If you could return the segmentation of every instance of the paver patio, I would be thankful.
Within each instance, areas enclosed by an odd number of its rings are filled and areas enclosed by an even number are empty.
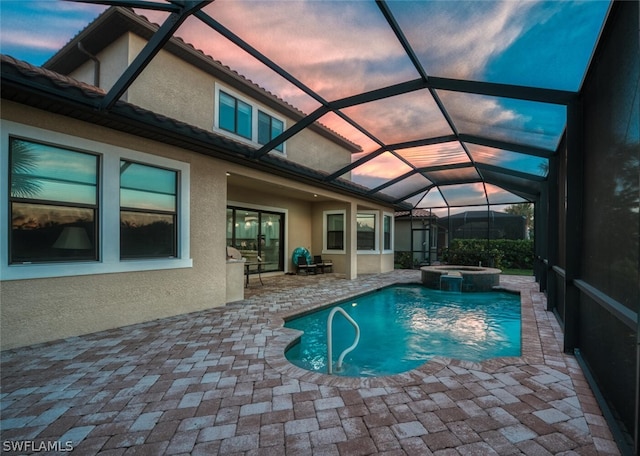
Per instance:
[[[363,276],[351,282],[338,274],[263,278],[264,286],[252,279],[244,301],[213,309],[24,348],[1,352],[1,438],[5,454],[58,454],[73,447],[73,454],[88,455],[172,454],[233,455],[482,455],[619,454],[609,429],[576,360],[561,351],[562,334],[554,316],[545,310],[546,300],[531,277],[501,276],[501,286],[522,292],[523,356],[476,363],[437,359],[413,371],[396,376],[364,379],[337,377],[308,372],[287,362],[282,351],[293,339],[293,333],[282,326],[284,316],[393,283],[419,281],[418,271],[396,271],[388,274]]]

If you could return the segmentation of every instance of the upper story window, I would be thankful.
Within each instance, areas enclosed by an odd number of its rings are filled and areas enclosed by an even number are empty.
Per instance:
[[[219,128],[229,131],[245,138],[252,139],[252,106],[222,91],[219,91]]]
[[[11,226],[10,231],[10,264],[87,260],[98,260],[96,243],[98,212],[98,156],[18,138],[9,138],[10,170],[10,192],[9,199]]]
[[[259,105],[254,101],[216,83],[215,92],[216,98],[214,120],[214,128],[223,134],[231,133],[235,139],[258,148],[274,139],[284,131],[286,127],[285,119]],[[286,154],[286,143],[280,143],[273,150]]]
[[[0,242],[9,248],[0,248],[0,276],[5,280],[10,280],[181,268],[191,267],[189,234],[190,230],[190,167],[188,163],[9,121],[0,120],[0,139],[2,146],[0,157],[0,181],[8,184],[0,186],[0,200],[4,209],[0,213]]]
[[[258,143],[262,144],[266,144],[284,131],[284,123],[281,121],[259,110],[258,115]],[[282,152],[284,151],[284,142],[275,147],[275,150]]]
[[[134,258],[175,257],[176,251],[177,183],[177,175],[175,171],[122,160],[120,166],[120,255],[123,259]]]

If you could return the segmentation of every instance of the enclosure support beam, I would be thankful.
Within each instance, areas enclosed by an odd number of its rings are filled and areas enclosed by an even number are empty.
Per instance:
[[[546,256],[547,262],[545,270],[547,277],[546,289],[547,293],[547,310],[550,311],[557,307],[557,283],[558,277],[552,269],[552,267],[558,264],[559,256],[559,239],[560,233],[558,227],[560,226],[559,221],[560,196],[559,187],[559,156],[555,155],[549,159],[549,169],[547,191],[547,201],[546,216],[547,224],[546,228],[547,236]],[[563,142],[562,147],[565,147]]]
[[[351,202],[347,207],[345,220],[346,238],[346,243],[345,247],[346,251],[346,261],[345,268],[346,278],[349,280],[355,280],[357,277],[357,271],[358,267],[357,262],[357,205],[355,202]]]
[[[544,185],[539,196],[534,203],[533,235],[534,251],[534,274],[539,286],[540,291],[544,292],[547,288],[547,280],[546,267],[544,259],[548,259],[548,236],[546,224],[547,224],[548,200],[549,198],[548,185]]]
[[[183,4],[177,12],[172,12],[147,43],[131,64],[120,77],[106,95],[101,102],[100,109],[106,111],[110,110],[153,59],[162,49],[165,44],[172,38],[173,34],[188,17],[196,11],[207,5],[211,1],[188,1]]]
[[[579,347],[579,312],[580,290],[576,287],[574,280],[579,279],[582,248],[582,231],[583,179],[583,154],[582,139],[583,135],[582,114],[582,105],[580,101],[574,101],[567,106],[567,121],[566,138],[567,142],[566,181],[566,218],[565,237],[566,253],[565,284],[565,311],[564,352],[573,353],[574,349]]]

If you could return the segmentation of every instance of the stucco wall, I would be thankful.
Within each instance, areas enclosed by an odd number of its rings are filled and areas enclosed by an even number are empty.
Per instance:
[[[286,272],[295,271],[295,267],[291,261],[292,253],[296,247],[304,247],[311,250],[311,235],[312,231],[311,212],[312,208],[310,203],[295,197],[295,193],[292,189],[291,196],[286,196],[269,191],[269,187],[267,182],[261,190],[241,188],[233,185],[228,186],[228,200],[233,203],[248,208],[256,208],[267,209],[285,213],[285,245],[284,256]],[[263,174],[249,171],[251,176],[264,178]]]
[[[314,255],[321,255],[324,260],[333,260],[333,272],[341,273],[345,273],[346,269],[347,259],[347,254],[328,254],[323,252],[323,227],[324,221],[323,219],[325,211],[343,210],[347,210],[349,206],[348,202],[340,201],[334,201],[330,202],[325,202],[315,203],[313,206],[312,216],[313,224],[316,228],[313,233],[313,240],[311,253]]]
[[[358,254],[357,270],[358,274],[368,274],[372,273],[379,272],[380,268],[380,254]]]
[[[347,197],[347,201],[342,201],[324,202],[313,204],[312,210],[313,230],[312,254],[321,255],[323,259],[330,259],[334,262],[333,272],[345,273],[350,254],[356,255],[357,267],[358,274],[362,274],[388,272],[394,270],[394,257],[393,253],[385,253],[381,252],[369,254],[362,254],[352,253],[347,250],[344,254],[332,254],[322,253],[323,247],[323,217],[325,211],[343,210],[348,211],[350,206],[349,201],[356,201]],[[369,211],[374,210],[378,211],[378,221],[382,220],[382,214],[391,212],[391,210],[382,206],[367,206],[365,209]],[[380,245],[382,245],[382,231],[380,228]],[[346,241],[348,246],[348,237]]]
[[[117,82],[119,78],[136,56],[136,54],[132,54],[130,44],[131,35],[123,35],[102,51],[96,55],[97,59],[101,62],[99,79],[99,85],[103,90],[107,91]],[[93,85],[95,64],[92,60],[89,60],[69,75],[78,80]],[[127,92],[121,99],[127,102]]]
[[[225,220],[226,202],[226,179],[223,166],[213,159],[143,139],[3,101],[2,117],[6,119],[139,151],[159,155],[191,164],[190,227],[191,256],[194,264],[192,268],[66,277],[2,281],[0,292],[0,341],[2,349],[20,346],[103,330],[129,324],[224,305],[226,296]],[[2,210],[7,211],[7,201],[2,201]]]
[[[393,271],[394,267],[394,253],[386,253],[364,254],[360,253],[357,257],[357,270],[358,274],[370,274]]]
[[[382,255],[382,259],[380,272],[385,273],[383,272],[388,272],[393,271],[395,267],[394,254],[395,253],[385,253]]]
[[[123,99],[134,104],[164,115],[210,131],[214,130],[215,84],[221,82],[211,75],[187,63],[169,52],[160,51],[128,89]],[[317,170],[329,172],[337,171],[351,162],[351,153],[338,144],[313,131],[306,129],[286,142],[286,157],[290,160]],[[145,45],[147,41],[134,34],[128,34],[121,37],[97,56],[101,62],[101,87],[108,91]],[[93,85],[93,62],[89,61],[70,74],[77,79]],[[280,114],[285,120],[287,129],[296,122],[288,117]],[[267,112],[274,111],[255,100],[257,106]],[[244,139],[235,137],[236,140],[245,141]]]
[[[303,164],[315,170],[331,173],[337,171],[351,163],[351,155],[342,148],[336,144],[324,139],[319,135],[309,130],[305,130],[287,141],[287,158],[292,161]]]
[[[133,83],[128,91],[128,101],[134,104],[164,115],[177,119],[206,130],[212,131],[214,119],[214,79],[204,72],[186,63],[172,54],[164,51],[160,51]],[[135,35],[131,35],[131,50],[135,56],[146,45],[146,41]]]
[[[70,337],[224,305],[227,297],[225,245],[226,241],[226,209],[228,200],[258,208],[286,209],[285,257],[289,271],[295,271],[290,255],[295,247],[304,246],[316,255],[322,253],[323,210],[356,207],[357,202],[352,198],[256,170],[225,162],[163,144],[8,102],[3,102],[2,116],[5,120],[68,135],[69,142],[56,144],[73,148],[75,137],[142,153],[164,157],[190,164],[190,240],[192,267],[163,270],[112,273],[0,281],[0,348],[5,349]],[[322,255],[334,261],[334,272],[345,272],[353,255]],[[258,183],[251,186],[227,186],[227,170]],[[390,267],[393,268],[392,255],[373,255],[378,266],[371,265],[371,272],[382,272],[388,269],[386,257],[391,257]],[[315,193],[332,202],[318,203],[312,200]],[[1,210],[8,212],[7,200],[3,200]]]

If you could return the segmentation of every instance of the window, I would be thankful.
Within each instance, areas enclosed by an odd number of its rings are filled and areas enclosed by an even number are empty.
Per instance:
[[[258,143],[264,145],[279,135],[284,131],[284,123],[281,121],[259,110],[258,115]],[[282,152],[284,151],[284,143],[282,143],[273,148],[276,150]]]
[[[337,251],[344,252],[345,244],[345,232],[344,228],[345,220],[345,211],[329,211],[324,213],[324,251]]]
[[[373,251],[377,250],[376,221],[376,215],[373,213],[357,213],[357,251]]]
[[[97,221],[98,156],[16,138],[9,138],[10,162],[10,211],[11,225],[9,264],[15,264],[64,261],[97,261],[96,235]]]
[[[229,131],[245,138],[252,139],[252,106],[222,91],[219,91],[219,128]]]
[[[253,100],[216,82],[214,91],[215,95],[214,122],[213,129],[224,135],[232,134],[234,139],[257,148],[268,143],[285,131],[286,125],[285,119],[270,111]],[[273,150],[286,155],[286,142],[277,145]]]
[[[120,258],[176,257],[177,172],[123,160],[120,163]]]
[[[393,215],[385,213],[383,216],[383,251],[393,251],[394,248],[393,243]]]
[[[0,156],[0,194],[3,209],[0,213],[0,242],[9,248],[0,248],[0,276],[5,280],[11,280],[182,268],[191,267],[189,234],[190,230],[190,165],[184,162],[0,119],[0,137],[3,152]]]

